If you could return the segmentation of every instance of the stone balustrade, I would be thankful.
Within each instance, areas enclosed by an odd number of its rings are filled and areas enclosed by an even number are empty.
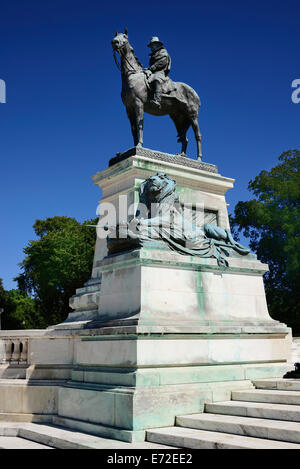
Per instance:
[[[13,364],[26,364],[28,359],[28,338],[18,338],[13,337],[11,338],[5,338],[1,339],[1,346],[2,344],[1,351],[1,360],[2,364],[8,363]]]

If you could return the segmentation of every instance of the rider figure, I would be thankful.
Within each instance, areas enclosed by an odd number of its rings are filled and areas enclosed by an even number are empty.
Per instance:
[[[167,51],[163,46],[163,44],[158,37],[152,37],[149,44],[147,46],[151,48],[150,59],[149,64],[149,68],[144,70],[147,76],[149,85],[150,85],[154,92],[153,100],[149,102],[156,107],[160,107],[161,102],[162,86],[164,82],[168,80],[168,75],[170,70],[171,64],[171,59]]]

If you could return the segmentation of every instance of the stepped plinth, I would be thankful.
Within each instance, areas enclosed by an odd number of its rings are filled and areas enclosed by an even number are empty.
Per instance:
[[[291,337],[289,327],[269,317],[262,277],[269,267],[261,263],[254,254],[241,255],[232,249],[225,265],[218,256],[204,257],[168,249],[166,244],[149,243],[137,248],[111,252],[106,237],[97,237],[91,279],[69,300],[73,311],[63,323],[34,334],[28,333],[27,378],[48,384],[41,391],[52,393],[55,386],[55,423],[83,430],[88,428],[101,435],[128,441],[143,440],[147,429],[174,425],[175,416],[203,412],[205,402],[230,401],[231,391],[253,389],[253,379],[282,377],[291,367],[289,360]],[[163,173],[176,182],[179,205],[187,207],[192,213],[195,206],[202,206],[202,224],[215,226],[228,235],[230,231],[225,194],[233,187],[234,179],[220,175],[215,165],[143,148],[133,148],[110,159],[108,168],[93,175],[93,182],[103,190],[101,204],[112,204],[118,220],[121,212],[139,204],[141,184],[156,173]],[[24,386],[22,391],[30,398],[33,413],[39,399],[32,399],[38,385]],[[17,389],[10,384],[11,393]]]

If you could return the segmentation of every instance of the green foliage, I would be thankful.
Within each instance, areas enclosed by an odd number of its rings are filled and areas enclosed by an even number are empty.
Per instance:
[[[0,307],[4,309],[4,311],[1,316],[1,326],[3,330],[20,329],[28,329],[40,327],[45,327],[45,325],[39,311],[39,306],[37,301],[19,290],[14,289],[7,291],[4,290],[1,278],[0,280]]]
[[[279,158],[279,164],[269,171],[263,170],[254,180],[250,180],[248,187],[256,198],[245,202],[238,202],[235,208],[234,216],[231,220],[234,233],[242,232],[244,236],[250,238],[250,248],[257,253],[259,259],[269,264],[270,271],[265,276],[265,283],[269,310],[272,317],[286,323],[293,328],[294,333],[300,333],[300,150],[290,150],[281,154]]]
[[[96,230],[87,224],[97,224],[97,219],[86,221],[81,224],[76,219],[67,217],[52,217],[45,220],[37,220],[33,227],[38,238],[29,242],[24,251],[26,257],[20,265],[23,271],[16,279],[20,290],[35,297],[39,304],[39,309],[43,324],[49,325],[58,323],[66,319],[69,312],[69,298],[75,294],[75,290],[80,287],[90,278],[92,266],[94,249],[96,238]]]

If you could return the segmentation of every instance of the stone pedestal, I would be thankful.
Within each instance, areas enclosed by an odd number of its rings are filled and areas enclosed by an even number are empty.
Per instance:
[[[23,385],[25,408],[19,412],[41,413],[42,401],[38,399],[37,387],[51,396],[52,423],[127,441],[144,440],[146,429],[173,425],[177,415],[202,412],[206,402],[229,400],[233,390],[253,387],[252,380],[260,378],[281,377],[290,369],[290,331],[285,325],[271,319],[268,312],[263,283],[263,275],[268,267],[257,260],[255,255],[230,257],[228,267],[219,267],[216,259],[183,255],[163,249],[144,248],[108,256],[105,239],[97,239],[92,277],[69,301],[73,311],[64,323],[29,335],[26,340],[27,365],[22,365],[22,372],[33,386]],[[233,186],[233,180],[219,175],[216,166],[197,162],[180,156],[174,156],[141,148],[134,148],[111,160],[109,168],[95,175],[92,180],[103,190],[102,202],[111,202],[119,212],[119,196],[126,195],[128,205],[138,202],[138,188],[145,179],[158,172],[165,172],[176,181],[181,203],[193,205],[201,203],[204,209],[204,221],[229,229],[225,192]],[[2,412],[13,412],[1,397],[1,392],[14,396],[21,392],[20,383],[15,387],[10,378],[7,388],[0,386]],[[0,337],[4,344],[3,350],[10,350],[13,332],[7,338],[2,330]],[[2,373],[12,378],[13,370],[3,369]]]
[[[168,154],[143,148],[133,148],[110,159],[109,168],[94,175],[92,181],[102,189],[102,196],[101,203],[112,203],[115,207],[118,218],[120,207],[124,209],[139,201],[138,190],[141,183],[150,176],[158,172],[165,172],[177,182],[177,189],[181,203],[192,208],[198,205],[202,205],[204,210],[205,223],[213,223],[224,228],[229,228],[229,224],[225,194],[233,185],[234,180],[220,175],[215,165],[200,162],[181,156]],[[91,280],[82,288],[77,291],[75,296],[70,299],[70,306],[75,310],[69,316],[65,324],[60,326],[69,328],[72,324],[78,326],[80,322],[83,326],[89,321],[96,318],[97,303],[100,299],[95,297],[100,294],[101,286],[101,270],[98,263],[107,255],[107,247],[106,240],[97,239]],[[123,207],[124,203],[128,204]]]
[[[205,402],[230,399],[231,390],[252,387],[251,379],[282,376],[290,367],[288,363],[290,342],[288,338],[289,330],[285,325],[271,319],[268,312],[262,276],[269,268],[257,260],[255,255],[230,257],[228,267],[219,267],[215,259],[188,256],[162,249],[144,248],[108,256],[105,239],[97,239],[91,280],[72,297],[70,304],[75,310],[64,323],[56,327],[56,332],[62,327],[61,333],[72,333],[74,338],[74,365],[69,383],[60,392],[58,423],[70,425],[73,421],[83,421],[101,426],[102,434],[122,439],[143,439],[146,428],[174,425],[176,415],[202,411]],[[166,173],[176,181],[180,202],[193,208],[197,204],[203,204],[204,222],[212,223],[224,228],[229,228],[225,192],[233,186],[233,180],[219,175],[216,166],[141,148],[134,148],[112,159],[109,168],[94,175],[93,180],[102,190],[102,203],[109,202],[115,205],[117,216],[127,195],[126,207],[139,201],[138,188],[145,179],[158,172]]]
[[[244,333],[287,332],[286,326],[270,318],[267,307],[262,276],[269,268],[250,255],[245,258],[228,258],[229,267],[219,267],[216,259],[187,256],[164,250],[142,248],[138,250],[107,257],[95,264],[102,276],[101,292],[99,306],[99,319],[93,322],[98,326],[110,324],[114,326],[121,325],[125,328],[130,325],[149,326],[145,331],[172,332],[184,331],[202,333]]]

